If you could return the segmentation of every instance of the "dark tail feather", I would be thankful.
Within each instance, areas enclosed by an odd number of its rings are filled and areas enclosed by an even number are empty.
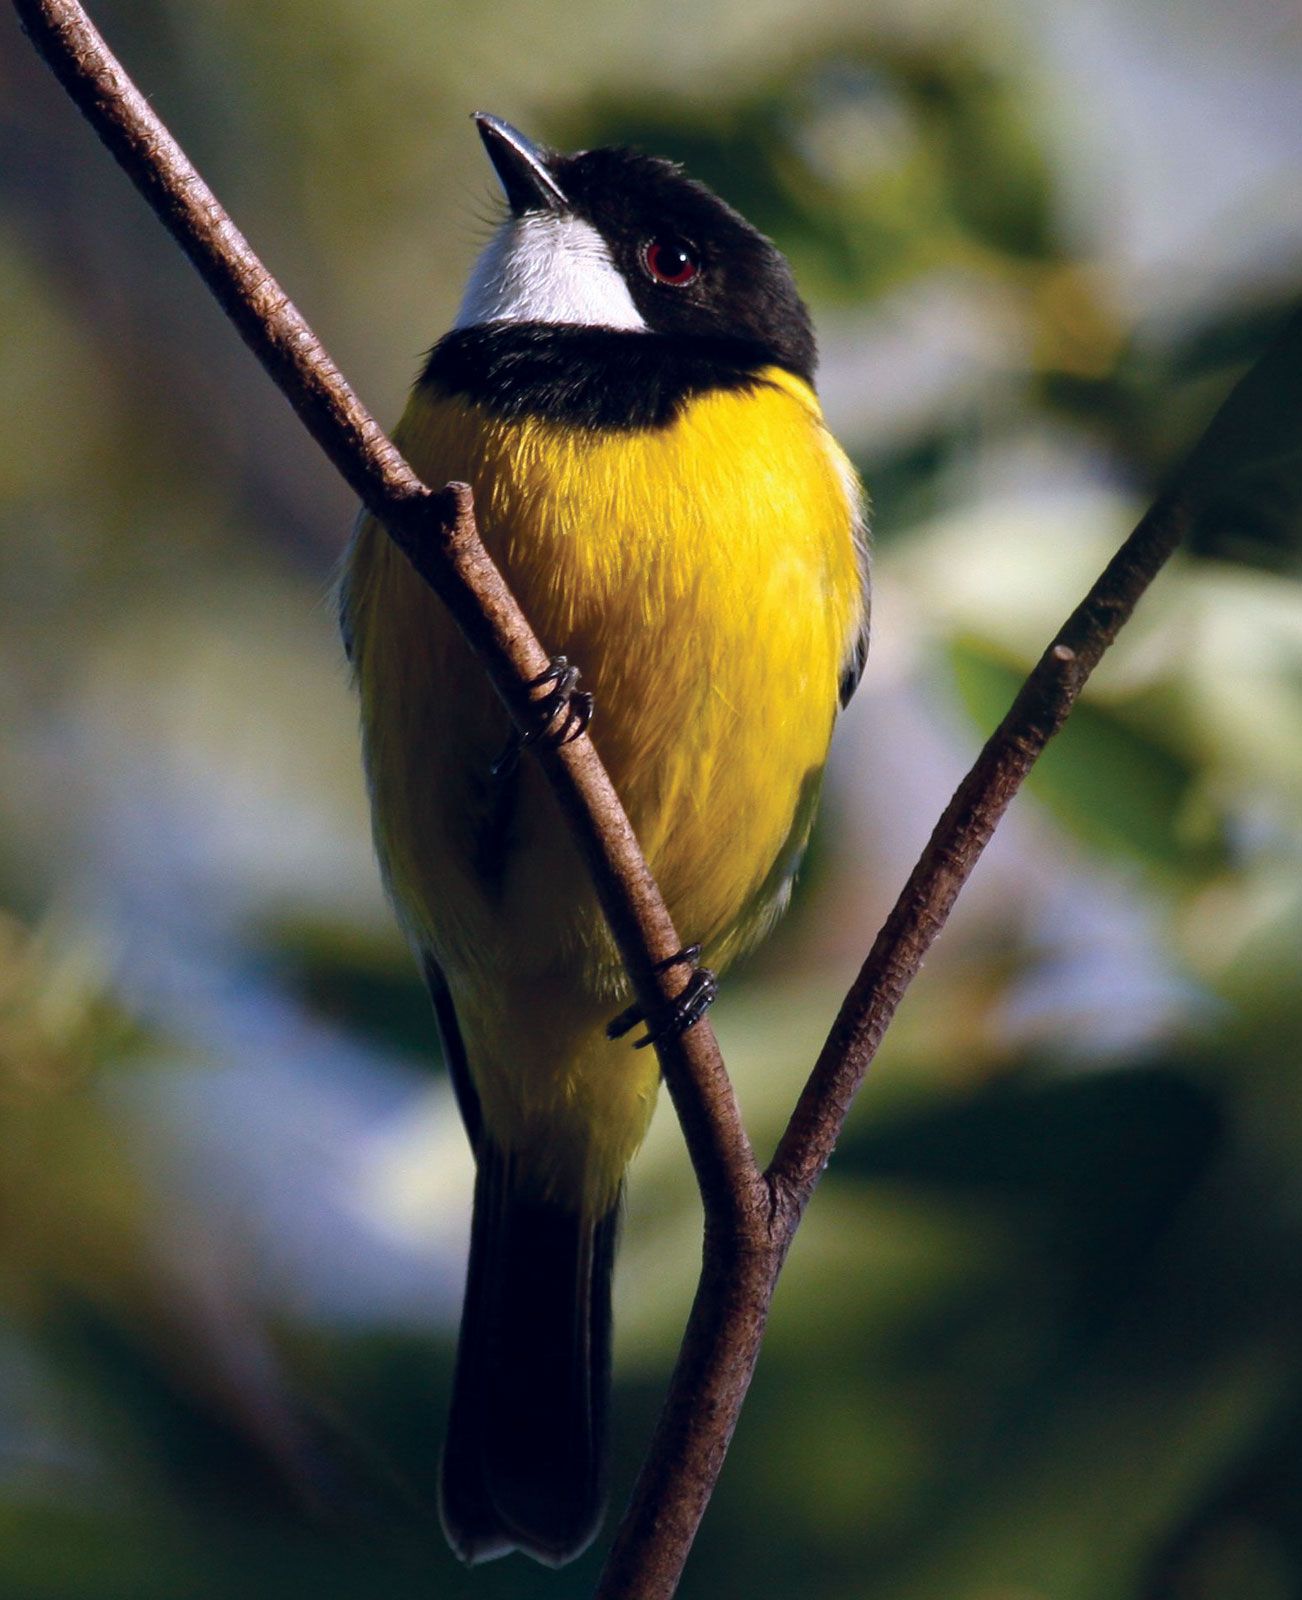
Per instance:
[[[553,1567],[578,1557],[595,1536],[605,1505],[606,1417],[610,1375],[610,1285],[619,1207],[594,1221],[516,1188],[508,1160],[485,1139],[480,1139],[470,1259],[448,1430],[442,1461],[441,1510],[445,1530],[455,1553],[468,1562],[486,1561],[516,1548]]]

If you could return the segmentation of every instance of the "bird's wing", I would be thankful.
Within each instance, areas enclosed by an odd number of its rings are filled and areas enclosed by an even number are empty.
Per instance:
[[[443,973],[432,956],[425,952],[422,961],[424,977],[431,997],[442,1044],[444,1057],[452,1082],[458,1106],[472,1149],[478,1149],[482,1122],[482,1114],[479,1097],[472,1080],[453,1000]]]
[[[869,649],[871,602],[870,546],[867,497],[857,476],[851,467],[846,488],[851,501],[852,533],[859,569],[861,606],[859,623],[851,638],[839,685],[839,700],[842,708],[847,706],[862,677]]]

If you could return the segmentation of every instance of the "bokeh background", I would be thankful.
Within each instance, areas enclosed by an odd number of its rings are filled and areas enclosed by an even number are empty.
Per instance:
[[[4,14],[0,24],[0,1594],[6,1600],[579,1596],[591,1591],[601,1547],[560,1575],[515,1560],[467,1575],[445,1553],[431,1509],[465,1246],[471,1172],[422,993],[378,891],[330,589],[351,499]],[[623,139],[681,158],[775,237],[793,260],[822,330],[824,401],[875,496],[877,628],[864,688],[839,729],[822,821],[793,913],[768,948],[729,981],[715,1018],[758,1144],[768,1149],[844,989],[949,792],[1044,642],[1302,289],[1302,23],[1289,0],[883,0],[418,3],[414,0],[103,0],[96,14],[134,74],[380,417],[395,417],[421,353],[445,326],[496,202],[467,112],[482,106],[566,147]],[[754,1390],[682,1593],[845,1600],[1288,1600],[1302,1593],[1302,513],[1298,342],[1255,386],[1188,551],[1162,577],[991,849],[891,1033],[791,1258]],[[616,1505],[624,1498],[663,1389],[695,1275],[699,1210],[668,1106],[635,1167],[617,1292]]]

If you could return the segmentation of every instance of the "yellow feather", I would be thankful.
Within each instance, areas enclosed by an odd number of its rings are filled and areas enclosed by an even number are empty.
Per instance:
[[[776,367],[751,389],[700,394],[665,428],[619,431],[499,417],[425,386],[415,392],[395,438],[427,482],[470,481],[482,535],[548,652],[567,654],[597,699],[591,731],[681,933],[717,969],[760,934],[782,904],[807,833],[837,705],[838,682],[862,615],[853,472],[826,429],[811,389]],[[396,906],[412,940],[439,962],[454,998],[487,1128],[544,1193],[598,1215],[608,1208],[651,1116],[659,1075],[652,1054],[605,1040],[604,1023],[627,999],[625,980],[583,869],[539,771],[525,759],[509,797],[488,771],[508,732],[504,713],[443,608],[378,528],[362,520],[345,580],[379,856]]]

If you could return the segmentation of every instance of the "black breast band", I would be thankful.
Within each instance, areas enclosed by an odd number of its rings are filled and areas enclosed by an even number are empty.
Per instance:
[[[691,397],[713,390],[739,390],[755,385],[760,369],[773,363],[772,353],[756,342],[722,337],[683,337],[647,332],[533,323],[506,322],[453,330],[430,353],[419,380],[452,395],[463,395],[498,416],[510,419],[536,417],[580,427],[632,429],[667,427]]]

